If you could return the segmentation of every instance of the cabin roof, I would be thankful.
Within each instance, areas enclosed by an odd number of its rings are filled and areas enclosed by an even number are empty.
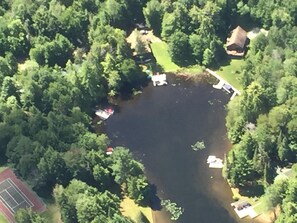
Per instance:
[[[234,44],[242,48],[244,47],[246,40],[247,36],[247,32],[239,26],[238,26],[230,33],[232,33],[231,36],[227,42],[227,47]]]

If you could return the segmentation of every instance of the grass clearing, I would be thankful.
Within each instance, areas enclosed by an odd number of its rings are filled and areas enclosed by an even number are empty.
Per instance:
[[[3,214],[0,212],[0,223],[9,223]]]
[[[221,66],[219,70],[215,70],[215,72],[227,81],[232,85],[239,90],[242,90],[243,88],[241,84],[240,85],[239,74],[241,72],[241,68],[245,63],[246,62],[242,59],[232,59],[230,62],[230,64],[223,66]]]
[[[4,166],[0,166],[0,174],[2,172],[7,168],[9,167]],[[1,223],[1,222],[0,221],[0,223]]]
[[[137,222],[138,218],[138,216],[142,213],[146,218],[148,223],[153,223],[152,212],[151,208],[149,207],[142,207],[138,205],[131,199],[127,197],[125,197],[121,203],[121,211],[124,216],[129,217],[134,221]]]
[[[52,222],[59,223],[63,223],[61,219],[61,215],[60,210],[57,204],[56,204],[52,201],[48,202],[46,202],[47,208],[45,212],[43,213],[42,214],[43,217],[45,217],[47,222],[50,223],[54,223]]]
[[[265,203],[260,201],[259,203],[254,206],[254,211],[258,214],[260,215],[261,214],[266,212],[267,210],[267,206],[266,208]]]
[[[192,66],[187,67],[183,68],[180,68],[178,71],[178,73],[182,73],[188,75],[198,75],[203,73],[205,69],[205,67],[198,65],[194,65]]]
[[[163,42],[155,42],[150,45],[154,56],[155,57],[158,64],[162,67],[164,72],[174,72],[178,71],[180,67],[173,62],[172,61],[168,51],[168,47],[167,43]]]

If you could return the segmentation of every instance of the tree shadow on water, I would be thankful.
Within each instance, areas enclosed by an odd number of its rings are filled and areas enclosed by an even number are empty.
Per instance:
[[[157,210],[161,210],[162,208],[161,204],[161,200],[157,195],[157,189],[156,185],[152,184],[150,186],[150,205],[151,209],[155,211]]]

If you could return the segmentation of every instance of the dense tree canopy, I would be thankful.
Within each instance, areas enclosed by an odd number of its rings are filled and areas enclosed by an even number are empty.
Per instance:
[[[91,0],[46,0],[35,1],[5,0],[0,2],[0,154],[3,162],[10,166],[35,189],[50,194],[52,189],[56,185],[55,194],[56,202],[60,205],[63,222],[114,222],[133,223],[130,219],[123,217],[119,210],[120,199],[111,188],[117,188],[140,203],[148,198],[149,185],[144,173],[144,166],[135,160],[127,148],[118,147],[111,158],[104,153],[110,142],[106,135],[94,132],[91,116],[95,106],[126,91],[141,87],[146,80],[142,71],[133,59],[132,52],[126,40],[126,32],[139,20],[143,21],[142,9],[148,1],[142,0],[103,1]],[[44,222],[44,218],[28,210],[20,210],[16,215],[16,222]],[[126,188],[121,186],[127,183]]]
[[[281,197],[269,196],[279,189],[279,184],[268,189],[273,180],[277,166],[284,166],[297,162],[297,5],[296,1],[252,0],[198,0],[47,0],[29,1],[15,0],[2,0],[0,4],[0,155],[4,163],[10,166],[35,189],[42,190],[47,187],[51,189],[55,186],[54,196],[61,209],[63,222],[116,222],[131,223],[130,219],[123,217],[119,211],[120,198],[109,188],[117,188],[140,204],[147,202],[150,191],[149,183],[144,175],[144,166],[135,160],[127,148],[116,147],[112,156],[106,156],[105,151],[110,142],[106,135],[93,133],[92,121],[90,116],[93,108],[100,103],[127,91],[139,88],[145,83],[145,75],[133,58],[132,52],[126,40],[127,35],[137,23],[144,23],[168,43],[170,54],[174,62],[181,66],[196,64],[215,66],[225,59],[223,43],[229,30],[235,26],[234,22],[242,15],[260,24],[269,31],[268,36],[260,35],[250,43],[244,66],[239,76],[244,89],[241,95],[229,103],[227,121],[228,135],[234,146],[227,158],[226,175],[234,186],[262,184],[267,188],[266,200],[272,206],[281,205],[282,213],[277,222],[296,222],[296,179],[287,183],[287,191],[281,193]],[[16,218],[16,222],[42,222],[43,218],[29,211],[18,211]],[[139,41],[138,52],[145,50]],[[254,124],[255,128],[249,128],[250,124]]]
[[[226,176],[234,186],[248,186],[262,183],[266,188],[264,198],[267,209],[273,210],[277,206],[281,206],[281,213],[276,222],[296,222],[296,200],[294,200],[294,183],[296,186],[296,176],[284,182],[274,182],[277,168],[285,167],[297,162],[296,120],[296,91],[297,87],[296,52],[296,3],[291,1],[269,1],[241,1],[237,4],[238,12],[260,22],[269,31],[267,36],[261,34],[251,41],[240,77],[244,89],[243,93],[228,104],[228,114],[226,120],[229,138],[234,145],[228,156],[228,170]]]

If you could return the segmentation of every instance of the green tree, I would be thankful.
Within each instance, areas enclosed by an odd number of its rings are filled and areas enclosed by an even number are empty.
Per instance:
[[[276,206],[282,203],[282,201],[285,196],[286,191],[288,186],[287,181],[285,181],[279,180],[281,181],[276,181],[275,183],[271,185],[265,190],[265,194],[263,200],[264,203],[267,210],[272,210],[274,214],[274,218],[276,219],[276,215],[275,210]]]
[[[148,204],[149,200],[150,190],[150,186],[145,176],[142,176],[138,177],[132,177],[128,179],[127,186],[127,190],[128,196],[132,198],[136,203],[144,205]]]
[[[164,16],[163,17],[161,30],[161,37],[166,40],[174,33],[177,28],[178,25],[174,14],[172,13],[165,12]]]
[[[18,90],[15,82],[12,77],[6,76],[3,81],[1,91],[1,98],[2,100],[6,100],[9,96],[15,96],[18,100]]]
[[[68,170],[65,162],[59,153],[51,148],[48,148],[44,155],[40,160],[38,164],[38,169],[40,173],[42,180],[48,183],[49,184],[53,185],[56,183],[60,183],[64,184],[68,183],[69,179],[69,172]]]
[[[133,159],[132,155],[128,149],[121,147],[116,147],[112,155],[113,160],[113,164],[111,165],[112,173],[115,178],[115,182],[119,184],[127,183],[129,177],[138,176],[142,174],[143,174],[144,168],[142,164],[137,161]]]
[[[38,35],[44,35],[50,38],[54,38],[55,34],[59,32],[61,28],[61,23],[56,18],[52,12],[44,5],[40,5],[38,9],[36,11],[32,16],[33,25],[32,23],[32,25]]]
[[[14,216],[15,220],[16,223],[46,223],[46,219],[38,214],[38,213],[33,212],[31,209],[23,209],[21,208],[16,212]]]
[[[264,113],[265,109],[265,96],[263,87],[258,83],[254,82],[248,86],[248,87],[243,96],[244,97],[245,105],[243,105],[242,110],[242,111],[246,117],[248,122],[255,122],[255,121],[259,114]]]
[[[150,29],[151,28],[154,32],[154,34],[160,36],[161,32],[161,27],[163,15],[164,14],[162,4],[157,0],[150,0],[152,1],[148,1],[145,8],[143,8],[143,12],[145,19],[146,23]]]
[[[205,49],[206,45],[205,39],[200,35],[198,34],[192,33],[189,37],[189,43],[193,52],[194,53],[192,53],[195,60],[197,62],[201,64],[201,63],[203,59],[203,53]]]
[[[207,48],[208,49],[204,50],[203,54],[203,58],[202,63],[203,65],[207,66],[211,65],[214,59],[214,54],[212,50]]]
[[[283,77],[280,81],[276,92],[277,94],[277,102],[280,104],[284,103],[287,100],[297,96],[297,78],[292,76],[286,76],[288,77]]]
[[[111,219],[113,215],[117,213],[118,215],[119,211],[120,203],[120,199],[115,195],[110,193],[109,191],[105,191],[104,193],[98,193],[97,195],[93,196],[89,196],[85,194],[81,194],[76,203],[77,214],[78,220],[79,223],[87,222],[88,223],[94,222],[94,220],[100,218],[101,220],[105,219],[106,222],[109,216]]]
[[[93,172],[94,179],[98,182],[100,188],[108,188],[108,187],[111,183],[111,174],[110,170],[101,166],[97,164],[98,165],[95,165],[92,172]]]
[[[180,31],[178,31],[171,35],[168,43],[169,51],[171,57],[174,62],[179,65],[186,65],[190,64],[192,59],[191,56],[191,51],[189,43],[189,39],[187,35],[184,33]]]
[[[13,55],[17,57],[21,57],[27,55],[28,51],[28,50],[30,46],[29,42],[27,38],[27,33],[25,29],[24,25],[20,19],[12,19],[7,25],[7,43],[9,46],[9,51],[14,54]]]

